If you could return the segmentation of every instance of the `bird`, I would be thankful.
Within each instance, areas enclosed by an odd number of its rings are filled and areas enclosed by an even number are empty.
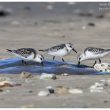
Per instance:
[[[62,57],[62,61],[64,62],[65,61],[63,57],[68,55],[68,53],[69,55],[72,50],[76,52],[76,53],[78,52],[74,49],[72,44],[71,43],[67,43],[65,44],[60,44],[47,49],[41,50],[38,51],[46,52],[48,54],[53,56],[53,60],[54,60],[56,56],[61,57]]]
[[[32,61],[41,63],[43,67],[43,65],[44,57],[36,52],[36,50],[32,48],[22,48],[14,50],[10,49],[6,49],[7,51],[8,52],[16,56],[17,57],[21,58],[22,59],[22,63],[25,64],[26,64],[27,61]]]
[[[78,61],[78,65],[80,65],[80,61],[81,62],[85,60],[95,60],[95,62],[92,67],[94,67],[94,66],[97,62],[98,59],[100,64],[101,62],[101,58],[102,58],[109,54],[110,53],[110,49],[105,49],[93,47],[89,47],[85,49],[83,53],[79,55],[77,59]]]

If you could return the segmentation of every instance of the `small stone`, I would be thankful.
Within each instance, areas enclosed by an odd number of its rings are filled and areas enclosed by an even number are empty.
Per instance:
[[[110,72],[110,64],[108,63],[102,63],[100,64],[95,64],[94,69],[101,72]]]
[[[77,3],[73,2],[68,2],[68,5],[75,5]]]
[[[80,16],[85,17],[92,17],[93,15],[93,13],[89,12],[90,13],[85,13],[81,12],[77,14]]]
[[[18,84],[10,79],[11,78],[5,77],[0,77],[0,87],[8,87],[19,86],[21,84]]]
[[[5,81],[10,81],[12,80],[8,77],[0,77],[0,82]]]
[[[48,9],[46,10],[52,10],[53,9],[53,5],[49,4],[49,6],[48,4],[46,8]]]
[[[31,9],[31,7],[29,6],[25,6],[24,9],[28,11],[32,10]]]
[[[0,92],[3,92],[3,89],[0,89]]]
[[[6,90],[7,94],[8,93],[12,92],[10,90]]]
[[[105,16],[101,14],[102,15],[97,15],[96,18],[101,19],[105,17]]]
[[[107,92],[110,93],[110,89],[108,89]]]
[[[35,20],[34,25],[38,25],[38,22],[36,21]]]
[[[57,79],[55,74],[52,74],[42,73],[40,77],[40,79],[45,80],[49,79],[53,79],[53,80]]]
[[[0,10],[0,17],[5,17],[11,14],[6,10]]]
[[[30,105],[24,105],[20,107],[22,108],[35,108],[34,105],[35,104],[28,104]]]
[[[20,26],[20,22],[18,21],[13,21],[12,20],[11,25],[16,26]]]
[[[71,94],[82,94],[84,92],[80,89],[70,89],[67,91]]]
[[[103,79],[99,81],[105,86],[107,86],[107,81]]]
[[[103,90],[105,88],[101,87],[97,87],[96,85],[92,85],[92,87],[91,85],[89,89],[93,90],[96,89]]]
[[[90,86],[89,90],[90,88],[90,92],[103,92],[104,88],[104,84],[103,83],[99,83],[97,81],[94,85]]]
[[[82,30],[86,30],[88,28],[86,26],[82,26]]]
[[[87,107],[89,106],[85,105],[81,108],[89,108]]]
[[[96,82],[95,85],[97,87],[103,87],[104,85],[105,84],[101,83]]]
[[[57,86],[56,91],[56,93],[61,94],[61,95],[68,94],[68,88],[63,86]]]
[[[30,80],[29,78],[25,79],[22,81],[28,84],[32,83],[33,81],[34,80]]]
[[[96,87],[97,86],[94,85],[90,86],[89,90],[90,89],[95,89]]]
[[[29,90],[29,93],[33,93],[33,91],[31,90]]]
[[[103,92],[103,90],[99,89],[90,89],[90,91],[91,93],[96,92]]]
[[[50,94],[51,93],[54,93],[54,89],[49,89]]]
[[[94,27],[95,25],[95,23],[91,22],[87,24],[89,25],[88,26]]]
[[[15,84],[11,81],[1,81],[0,83],[0,87],[13,87],[14,85]]]
[[[28,72],[21,72],[20,77],[22,79],[28,78],[32,78],[32,74]]]
[[[99,80],[102,82],[106,82],[106,80],[104,79]]]
[[[7,90],[3,91],[3,94],[7,94],[11,92],[10,90]]]
[[[38,94],[38,96],[42,96],[40,97],[44,96],[48,96],[50,94],[49,91],[40,91]]]
[[[107,85],[110,86],[110,79],[107,80]]]
[[[50,93],[55,93],[54,88],[52,86],[48,86],[46,87]]]
[[[13,12],[14,11],[10,8],[7,8],[6,11],[7,13],[12,14]]]
[[[69,74],[67,73],[63,73],[60,75],[65,76],[69,76]]]
[[[104,100],[104,103],[108,103],[108,101],[106,100]]]

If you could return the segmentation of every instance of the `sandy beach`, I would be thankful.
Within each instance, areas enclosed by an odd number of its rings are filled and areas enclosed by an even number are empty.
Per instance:
[[[65,57],[65,61],[69,61],[77,63],[77,56],[82,52],[83,52],[86,47],[98,47],[108,49],[110,48],[110,20],[110,16],[109,12],[103,14],[104,16],[103,18],[97,17],[96,13],[91,16],[83,16],[81,15],[68,13],[68,10],[66,15],[63,11],[60,13],[55,12],[55,9],[51,10],[45,10],[48,11],[45,15],[45,12],[41,11],[42,14],[36,13],[32,14],[32,10],[30,10],[29,6],[26,10],[19,8],[23,11],[12,11],[12,14],[6,17],[0,17],[0,59],[14,58],[14,56],[6,52],[6,48],[12,49],[16,49],[24,47],[30,47],[36,49],[36,50],[48,48],[55,45],[63,43],[67,43],[69,42],[73,43],[74,47],[78,52],[78,54],[73,52],[68,56]],[[32,78],[21,79],[20,74],[4,74],[0,73],[0,77],[8,77],[12,80],[16,81],[21,84],[20,86],[8,87],[4,87],[0,89],[4,90],[0,92],[0,108],[110,108],[110,86],[104,86],[103,92],[97,93],[99,92],[91,93],[89,87],[95,83],[101,80],[106,80],[110,79],[110,75],[72,75],[66,76],[58,75],[56,80],[49,79],[51,80],[39,80],[40,75],[34,74]],[[84,91],[82,94],[52,94],[48,96],[44,97],[40,97],[37,95],[40,90],[44,90],[47,86],[51,86],[55,87],[58,86],[62,86],[72,88],[78,88]],[[109,60],[110,55],[109,55],[102,59],[102,62],[110,63],[110,58]],[[83,64],[91,66],[95,61],[84,61]],[[39,52],[45,56],[45,59],[52,59],[52,57],[44,53]],[[51,9],[51,6],[48,6],[48,9]],[[60,58],[56,58],[56,60],[61,60]],[[3,3],[0,4],[5,6]],[[42,7],[46,5],[41,5]],[[93,25],[89,25],[92,23]]]

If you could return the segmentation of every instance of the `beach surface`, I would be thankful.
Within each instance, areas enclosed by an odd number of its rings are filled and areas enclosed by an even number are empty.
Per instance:
[[[4,8],[2,9],[8,8],[8,10],[11,14],[7,16],[1,16],[0,19],[0,57],[3,61],[3,59],[14,58],[14,56],[6,52],[6,49],[16,49],[25,47],[33,48],[37,50],[42,49],[48,48],[55,45],[63,43],[73,43],[74,47],[78,52],[78,54],[73,52],[68,56],[65,57],[65,61],[69,61],[77,63],[77,56],[84,51],[85,48],[90,47],[96,47],[108,49],[110,48],[110,13],[98,13],[99,9],[96,4],[95,6],[97,11],[91,14],[90,15],[91,9],[88,16],[79,10],[78,6],[84,7],[84,5],[79,5],[75,7],[75,4],[69,4],[67,8],[65,4],[55,5],[55,7],[52,3],[48,4],[39,5],[39,10],[35,11],[36,8],[32,8],[33,4],[29,7],[29,3],[23,5],[22,3],[18,5],[14,4],[7,3],[0,3]],[[62,76],[61,74],[57,75],[57,80],[39,80],[40,75],[34,74],[32,78],[23,79],[19,78],[21,73],[17,74],[6,74],[0,73],[0,77],[8,77],[11,79],[16,81],[21,84],[20,86],[8,87],[4,87],[0,89],[4,90],[0,92],[0,108],[35,108],[33,107],[40,108],[95,108],[93,107],[102,108],[106,108],[110,107],[110,86],[105,86],[103,92],[97,93],[99,92],[91,93],[89,87],[95,83],[101,80],[106,80],[110,79],[110,75],[76,75]],[[48,96],[44,97],[38,97],[38,91],[43,90],[48,86],[54,86],[52,87],[61,86],[72,88],[78,88],[84,91],[82,94],[52,94]],[[102,59],[102,62],[110,63],[110,55],[109,55]],[[93,65],[94,61],[86,61],[81,63],[89,66]],[[52,60],[52,57],[44,53],[38,52],[45,56],[45,60],[46,59]],[[73,11],[68,11],[73,9],[71,8],[68,10],[69,7],[74,7]],[[88,4],[92,7],[90,8],[94,9],[93,5]],[[65,7],[59,9],[60,5]],[[56,60],[61,60],[60,58],[56,58]],[[74,8],[76,10],[73,14]],[[83,10],[88,10],[89,8],[85,9]],[[11,5],[13,6],[11,10]],[[88,12],[83,11],[86,13]]]

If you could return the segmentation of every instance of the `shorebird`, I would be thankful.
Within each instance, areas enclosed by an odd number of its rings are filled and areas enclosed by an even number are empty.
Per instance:
[[[87,47],[89,48],[86,48],[82,54],[78,56],[78,65],[80,65],[80,61],[81,62],[85,60],[95,60],[95,62],[92,67],[94,67],[94,66],[97,62],[98,59],[100,64],[101,62],[101,58],[102,58],[109,54],[110,53],[110,49],[104,49],[91,47]]]
[[[7,49],[7,51],[11,53],[17,57],[21,58],[22,59],[22,63],[26,64],[26,61],[32,61],[41,63],[43,66],[44,57],[36,52],[37,51],[31,48],[21,48],[16,50]]]
[[[38,50],[41,51],[46,52],[48,54],[53,56],[53,60],[54,60],[56,56],[61,57],[62,57],[62,61],[64,62],[64,61],[63,57],[68,55],[69,53],[70,55],[71,50],[75,51],[76,53],[78,52],[74,49],[72,44],[70,43],[65,43],[67,44],[62,44],[55,46],[52,47],[44,50]]]

